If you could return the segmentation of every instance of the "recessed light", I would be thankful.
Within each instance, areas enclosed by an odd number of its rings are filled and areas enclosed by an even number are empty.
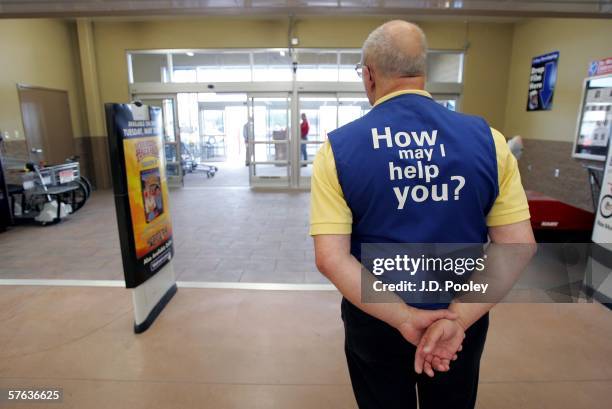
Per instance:
[[[190,57],[194,57],[192,56],[196,55],[192,52],[187,52],[186,55]]]

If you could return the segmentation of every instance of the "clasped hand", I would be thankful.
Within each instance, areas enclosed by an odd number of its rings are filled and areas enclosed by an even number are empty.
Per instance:
[[[419,374],[425,372],[429,377],[434,377],[434,371],[445,372],[449,370],[451,361],[457,360],[457,353],[461,351],[463,341],[465,337],[465,330],[458,320],[457,314],[448,310],[423,310],[414,308],[408,319],[400,324],[397,328],[405,339],[417,347],[414,362],[415,371]]]

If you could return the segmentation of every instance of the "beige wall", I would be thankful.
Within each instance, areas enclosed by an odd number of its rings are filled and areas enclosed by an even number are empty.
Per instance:
[[[494,127],[502,130],[504,125],[507,90],[507,85],[506,81],[511,63],[510,56],[513,40],[513,26],[505,24],[470,24],[468,37],[469,47],[466,57],[464,75],[464,90],[461,111],[482,116]]]
[[[20,139],[25,139],[16,83],[66,90],[69,96],[74,137],[83,136],[85,128],[83,110],[75,27],[74,23],[57,20],[38,19],[16,20],[0,20],[0,99],[0,131],[8,131],[12,140],[17,134]]]
[[[582,81],[587,76],[588,65],[591,60],[612,56],[612,23],[608,20],[556,19],[536,19],[515,24],[510,74],[508,80],[508,94],[504,130],[508,136],[518,134],[527,138],[573,142],[582,88]],[[531,59],[535,56],[556,50],[560,51],[557,80],[552,110],[546,111],[526,112],[526,103],[530,71]]]
[[[96,55],[100,82],[101,98],[103,102],[128,100],[128,77],[126,65],[126,50],[186,48],[239,48],[262,47],[287,47],[288,19],[269,20],[253,19],[204,19],[128,22],[95,22],[94,27]],[[503,79],[507,74],[512,46],[512,24],[498,24],[443,22],[420,22],[428,37],[430,47],[436,49],[461,50],[469,43],[465,64],[465,78],[462,111],[483,115],[497,128],[503,126],[507,87]],[[371,30],[386,20],[378,18],[318,18],[297,20],[294,35],[300,38],[300,47],[341,48],[359,48]]]
[[[592,210],[588,173],[583,167],[583,162],[571,158],[571,154],[582,90],[582,83],[587,74],[589,61],[612,56],[612,24],[609,20],[558,19],[533,19],[515,24],[508,87],[504,132],[509,137],[519,134],[525,138],[525,154],[519,162],[524,188],[539,191],[563,201],[588,210]],[[535,56],[556,50],[560,51],[557,79],[552,110],[546,111],[526,112],[526,106],[531,60]]]

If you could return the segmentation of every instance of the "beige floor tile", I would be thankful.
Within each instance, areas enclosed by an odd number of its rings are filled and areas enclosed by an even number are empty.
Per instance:
[[[481,383],[477,403],[477,409],[601,409],[608,407],[612,398],[612,381],[602,381],[535,382],[487,383]]]
[[[289,270],[260,268],[262,257],[283,260],[288,265],[302,264],[300,271],[306,271],[304,265],[314,268],[313,257],[305,258],[305,251],[312,251],[312,241],[307,234],[309,193],[256,192],[244,187],[229,190],[225,183],[235,183],[243,174],[246,170],[228,168],[228,177],[223,182],[224,172],[219,173],[219,179],[201,180],[201,175],[189,175],[186,181],[186,189],[171,190],[171,202],[176,254],[177,272],[182,273],[199,259],[220,258],[213,275],[207,268],[202,275],[192,270],[190,280],[236,282],[243,271],[255,275],[248,280],[258,282],[304,282],[303,277],[288,274]],[[0,278],[91,279],[115,279],[122,277],[122,266],[112,191],[95,191],[85,207],[59,224],[43,228],[38,226],[18,226],[0,235]]]
[[[179,408],[184,409],[200,409],[204,408],[217,409],[310,409],[314,408],[345,409],[356,409],[350,386],[344,385],[243,385],[237,384],[227,385],[213,384],[158,382],[129,382],[74,380],[62,381],[65,395],[62,404],[36,404],[31,407],[46,409],[109,409],[132,409],[136,408],[157,409]],[[55,386],[54,381],[43,379],[35,382],[20,380],[10,380],[2,379],[0,383],[0,387],[12,387]],[[24,403],[10,405],[2,405],[3,409],[24,409]]]
[[[30,287],[1,286],[0,294],[0,387],[61,386],[66,395],[63,405],[35,405],[52,408],[216,408],[355,408],[343,353],[343,330],[339,315],[339,296],[336,292],[219,290],[181,288],[151,328],[143,334],[135,335],[132,330],[131,296],[128,290],[120,288]],[[606,407],[612,396],[612,347],[609,341],[612,329],[612,317],[609,310],[598,304],[550,305],[498,305],[493,312],[488,340],[483,359],[478,407],[484,409],[529,408],[574,409]]]
[[[612,313],[601,305],[596,304],[507,304],[498,306],[492,311],[490,328],[482,366],[482,381],[540,381],[591,380],[612,379]]]

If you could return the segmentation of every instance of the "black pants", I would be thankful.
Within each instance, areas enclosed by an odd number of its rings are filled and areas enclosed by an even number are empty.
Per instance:
[[[475,406],[478,384],[480,360],[484,346],[489,322],[487,314],[471,326],[466,332],[463,348],[456,361],[450,363],[450,371],[443,373],[436,372],[434,377],[430,378],[425,374],[418,375],[414,370],[414,359],[416,347],[405,340],[397,330],[385,323],[361,311],[344,298],[342,304],[342,316],[345,327],[345,349],[353,390],[360,409],[417,409],[417,386],[419,409],[471,409]]]

